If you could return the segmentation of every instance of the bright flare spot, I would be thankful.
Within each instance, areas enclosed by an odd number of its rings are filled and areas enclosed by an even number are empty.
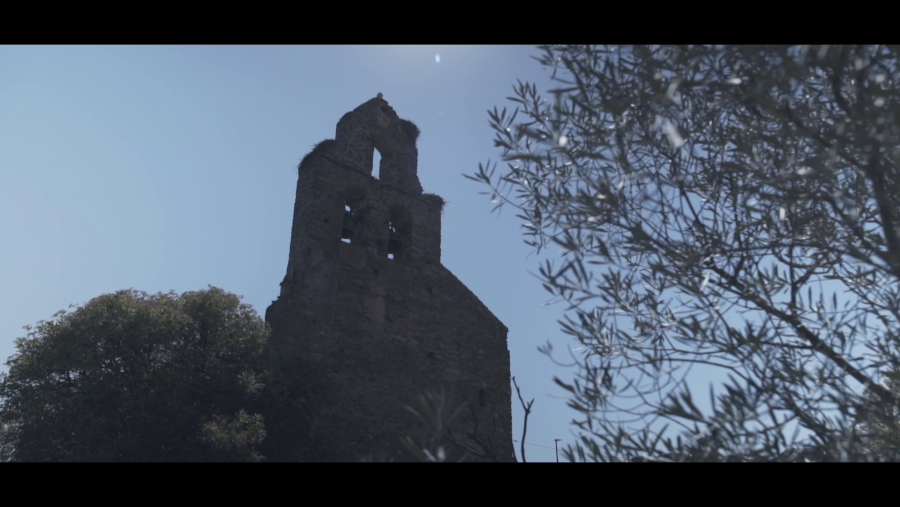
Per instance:
[[[701,291],[707,286],[710,280],[711,275],[710,272],[706,272],[705,276],[700,288]]]
[[[738,85],[742,83],[742,79],[737,77],[734,77],[727,80],[727,83],[733,85]]]
[[[441,61],[441,57],[439,53],[436,53],[435,58],[435,63],[440,63]]]
[[[885,103],[885,102],[884,98],[880,97],[879,97],[875,99],[874,104],[877,107],[882,107]]]
[[[684,144],[684,140],[678,132],[676,127],[670,122],[666,121],[663,127],[667,136],[669,141],[673,148],[680,148]]]
[[[568,141],[568,140],[567,136],[563,135],[564,136],[560,136],[559,141],[559,146],[561,147],[565,147]]]

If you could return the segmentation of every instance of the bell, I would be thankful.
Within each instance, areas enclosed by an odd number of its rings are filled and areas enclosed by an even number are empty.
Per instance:
[[[388,252],[390,254],[395,254],[395,255],[399,253],[401,247],[401,243],[397,237],[396,233],[392,228],[389,235]]]
[[[354,235],[354,215],[350,212],[345,212],[343,223],[342,239],[352,239]]]

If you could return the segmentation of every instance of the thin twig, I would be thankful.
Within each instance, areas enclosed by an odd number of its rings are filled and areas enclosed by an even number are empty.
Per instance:
[[[520,389],[516,382],[514,375],[511,378],[517,392],[521,404],[525,412],[525,415],[523,427],[523,433],[521,441],[521,449],[522,461],[523,463],[527,462],[525,456],[525,439],[527,431],[527,425],[528,417],[530,414],[534,399],[530,400],[526,405],[522,396]]]

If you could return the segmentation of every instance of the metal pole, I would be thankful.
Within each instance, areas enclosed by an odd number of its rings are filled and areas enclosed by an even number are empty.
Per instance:
[[[562,440],[560,439],[554,439],[555,444],[556,456],[556,460],[557,464],[559,462],[558,453],[558,442]]]

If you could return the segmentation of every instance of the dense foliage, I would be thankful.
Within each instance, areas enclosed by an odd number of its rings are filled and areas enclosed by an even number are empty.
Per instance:
[[[263,417],[253,409],[259,406],[261,361],[268,330],[254,310],[234,295],[215,288],[203,291],[152,295],[131,290],[100,296],[70,312],[61,311],[49,321],[40,322],[16,342],[17,353],[8,360],[9,371],[0,378],[0,458],[18,461],[203,461],[216,460],[257,461],[263,458],[257,448],[266,435]]]
[[[563,253],[547,258],[539,270],[545,289],[569,306],[561,329],[578,341],[575,380],[556,379],[571,395],[580,441],[564,453],[573,460],[793,460],[800,459],[851,460],[894,459],[898,446],[875,421],[889,422],[898,400],[881,376],[900,369],[900,137],[900,51],[890,46],[651,46],[617,47],[545,46],[538,59],[558,86],[544,96],[530,83],[514,85],[514,111],[496,109],[488,114],[506,166],[484,165],[470,177],[486,185],[498,207],[516,207],[529,244],[539,251],[552,245]]]

